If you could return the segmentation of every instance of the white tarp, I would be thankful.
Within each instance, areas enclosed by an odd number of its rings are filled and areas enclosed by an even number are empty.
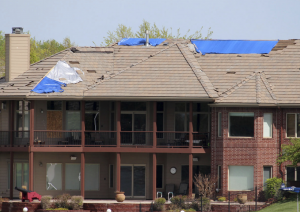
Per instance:
[[[80,77],[76,71],[81,69],[71,67],[64,61],[58,61],[54,68],[48,73],[47,77],[54,80],[67,84],[73,83],[77,83],[82,81],[81,77]]]

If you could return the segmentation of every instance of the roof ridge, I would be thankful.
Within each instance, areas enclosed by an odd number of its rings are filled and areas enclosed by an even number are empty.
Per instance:
[[[202,71],[200,66],[198,62],[192,54],[191,52],[186,50],[182,44],[182,43],[179,44],[179,43],[175,45],[177,45],[183,56],[191,68],[197,78],[199,82],[202,86],[210,98],[211,97],[219,97],[215,90],[214,86],[213,85],[210,81],[206,74]]]
[[[272,90],[274,89],[272,87],[274,86],[270,85],[270,84],[266,78],[266,77],[264,72],[263,71],[260,75],[260,77],[266,88],[271,96],[274,100],[278,100],[277,99],[275,95]]]
[[[234,85],[229,88],[225,91],[218,95],[222,98],[218,99],[221,100],[229,95],[242,86],[257,74],[257,72],[253,72],[253,73],[241,80]]]
[[[168,46],[168,47],[158,51],[152,54],[151,54],[143,59],[139,62],[132,64],[129,66],[117,72],[112,73],[112,75],[105,78],[103,74],[102,77],[95,80],[93,84],[89,85],[85,91],[89,90],[97,86],[98,84],[103,83],[117,76],[127,70],[132,68],[133,67],[142,63],[155,56],[172,47],[176,45],[178,43],[175,43]]]

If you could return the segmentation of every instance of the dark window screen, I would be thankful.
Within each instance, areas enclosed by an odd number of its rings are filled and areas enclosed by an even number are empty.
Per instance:
[[[110,170],[109,171],[110,175],[109,178],[110,176],[109,183],[109,187],[112,188],[113,188],[113,183],[114,185],[113,180],[114,179],[113,172],[113,165],[110,165]]]
[[[163,188],[163,166],[161,165],[157,165],[156,180],[156,188]]]
[[[250,137],[254,137],[254,116],[232,115],[234,116],[230,115],[230,136]]]

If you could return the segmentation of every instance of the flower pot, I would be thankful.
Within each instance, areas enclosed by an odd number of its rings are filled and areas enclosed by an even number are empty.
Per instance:
[[[116,195],[115,198],[117,202],[122,202],[126,199],[125,198],[124,192],[115,192]]]
[[[247,201],[247,194],[238,194],[237,197],[237,201],[241,204],[245,204]]]

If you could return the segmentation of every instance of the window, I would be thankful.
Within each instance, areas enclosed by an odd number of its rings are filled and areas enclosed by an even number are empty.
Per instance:
[[[27,190],[29,187],[29,166],[27,162],[17,162],[13,164],[14,180],[14,186],[16,186],[20,188],[22,188],[22,186],[26,186]],[[8,162],[8,189],[10,189],[10,162]]]
[[[288,182],[299,181],[300,181],[300,167],[286,167],[286,178]]]
[[[124,111],[146,111],[146,102],[121,102],[121,110]]]
[[[62,110],[62,101],[47,101],[47,110],[51,110],[60,111]]]
[[[109,166],[109,188],[113,188],[114,186],[114,173],[113,166],[111,163]]]
[[[209,166],[203,166],[197,165],[193,165],[193,181],[194,179],[195,174],[199,175],[197,174],[201,173],[203,175],[207,175],[211,173],[211,167]],[[183,165],[181,168],[181,182],[185,183],[189,183],[189,166],[187,165]],[[195,187],[193,182],[193,188]]]
[[[267,180],[267,179],[272,178],[272,167],[270,166],[264,166],[263,169],[263,180],[264,186],[265,184]]]
[[[252,112],[230,112],[229,115],[229,136],[246,137],[254,137],[254,113]]]
[[[188,131],[189,129],[189,103],[175,103],[175,131]]]
[[[233,191],[252,190],[253,190],[254,184],[254,176],[253,178],[254,172],[254,167],[252,166],[229,166],[229,190]]]
[[[66,104],[66,130],[80,130],[81,128],[81,124],[80,107],[80,102],[78,101],[67,101]]]
[[[271,138],[272,136],[272,115],[274,114],[270,113],[264,113],[263,131],[263,137],[266,138]]]
[[[115,131],[116,128],[115,127],[116,120],[114,119],[116,119],[115,112],[115,103],[113,102],[111,102],[110,111],[110,131]],[[115,133],[113,132],[110,133],[110,138],[115,138]]]
[[[218,170],[218,183],[217,188],[220,189],[221,189],[222,175],[222,171],[221,167],[223,167],[219,165],[217,166]]]
[[[164,129],[164,103],[162,102],[157,102],[157,116],[156,121],[157,127],[157,131],[163,131]],[[157,138],[163,138],[163,133],[158,133],[157,136]]]
[[[218,137],[222,137],[222,114],[220,111],[218,114]]]
[[[205,133],[209,132],[209,118],[210,113],[209,112],[209,108],[208,103],[193,103],[193,132]]]
[[[286,132],[286,136],[289,137],[300,137],[300,114],[293,113],[291,114],[287,114],[286,119],[287,117]]]
[[[51,132],[53,129],[53,131],[58,130],[62,130],[63,128],[63,120],[62,105],[62,101],[47,101],[47,130],[49,130],[47,133],[47,137],[50,138],[60,138],[62,137],[62,133],[60,132]]]
[[[65,190],[80,190],[80,164],[65,164]]]
[[[101,188],[99,188],[100,182],[100,164],[85,164],[85,191],[97,191]]]
[[[156,170],[156,188],[163,188],[163,165],[157,165]]]
[[[60,163],[47,163],[46,181],[46,190],[62,190],[62,164]]]
[[[95,102],[89,101],[87,102],[85,102],[85,130],[92,131],[96,131],[100,129],[99,124],[100,126],[100,116],[99,111],[100,109],[99,102]]]
[[[29,136],[29,132],[22,132],[25,131],[29,131],[30,125],[30,118],[29,114],[30,106],[30,102],[26,101],[16,101],[15,110],[16,110],[15,123],[15,130],[21,132],[16,132],[16,137],[23,138],[28,138]]]

